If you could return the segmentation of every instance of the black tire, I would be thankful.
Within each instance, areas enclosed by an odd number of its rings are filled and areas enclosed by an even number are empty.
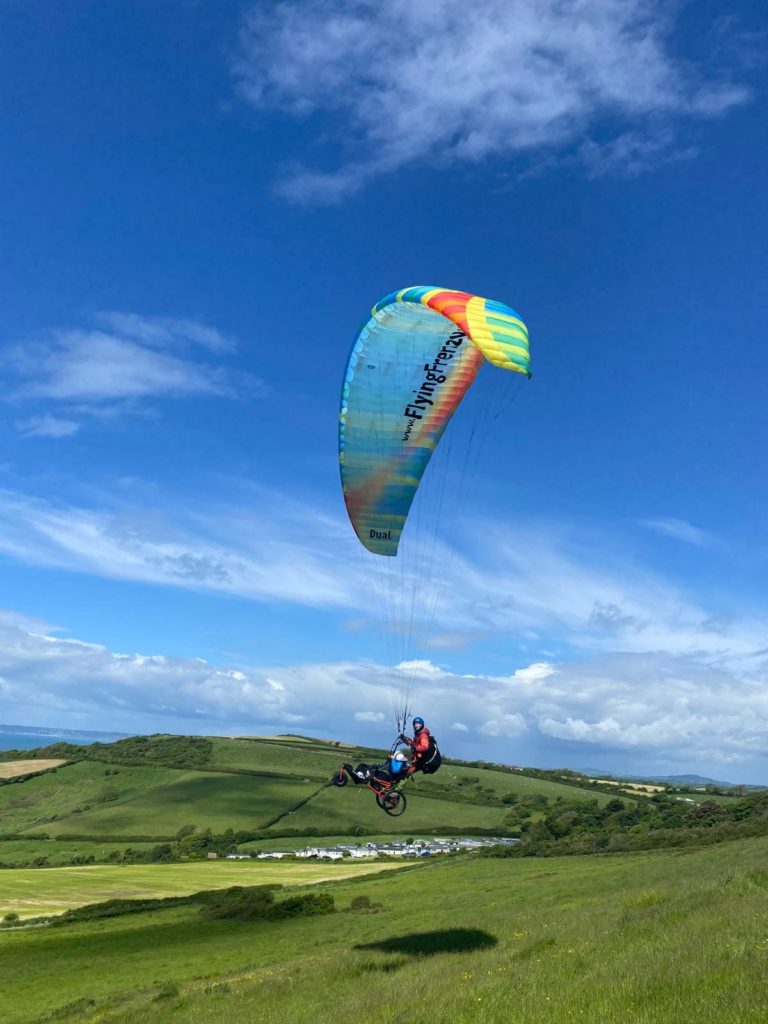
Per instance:
[[[331,779],[331,783],[339,787],[345,786],[348,782],[348,778],[346,772],[342,770],[333,774]]]
[[[407,807],[407,801],[405,795],[398,790],[394,790],[386,793],[377,795],[376,800],[380,808],[386,813],[391,816],[399,816],[403,814]]]

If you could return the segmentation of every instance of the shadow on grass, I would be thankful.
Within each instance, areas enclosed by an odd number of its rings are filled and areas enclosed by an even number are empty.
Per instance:
[[[396,954],[401,956],[422,957],[445,953],[469,952],[494,947],[497,943],[496,937],[479,929],[456,928],[437,931],[415,933],[387,938],[369,943],[355,945],[354,949],[364,951],[374,951]]]

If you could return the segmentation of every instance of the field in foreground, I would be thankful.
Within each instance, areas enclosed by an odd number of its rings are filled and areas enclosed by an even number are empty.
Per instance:
[[[72,908],[112,899],[137,899],[184,895],[199,891],[231,887],[275,884],[292,886],[309,884],[370,874],[400,865],[358,862],[326,863],[311,861],[283,863],[279,862],[247,861],[222,862],[198,861],[200,862],[160,865],[107,865],[18,870],[0,873],[0,918],[9,913],[18,913],[21,918],[58,914]]]
[[[605,857],[506,859],[465,858],[418,865],[407,871],[331,883],[320,887],[334,896],[338,913],[282,921],[205,920],[196,907],[179,907],[60,927],[0,932],[0,968],[7,1024],[29,1024],[45,1020],[131,1024],[204,1024],[226,1020],[230,1024],[340,1024],[470,1024],[561,1024],[567,1020],[599,1024],[762,1024],[768,1017],[768,838],[731,842],[695,852],[672,851]],[[351,901],[363,894],[380,909],[352,910]]]

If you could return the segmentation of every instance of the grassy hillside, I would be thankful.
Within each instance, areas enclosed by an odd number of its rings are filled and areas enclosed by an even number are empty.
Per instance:
[[[300,775],[313,779],[326,780],[341,761],[346,759],[347,751],[341,751],[327,744],[312,743],[305,741],[286,741],[278,738],[253,740],[241,739],[211,738],[212,750],[208,768],[272,772],[295,776]]]
[[[174,770],[161,767],[144,767],[110,766],[100,762],[81,761],[60,767],[17,783],[0,787],[0,834],[55,830],[57,821],[70,819],[69,832],[83,832],[79,822],[91,811],[112,804],[124,805],[150,792],[156,792],[176,778],[177,774]]]
[[[227,829],[255,829],[267,826],[273,819],[307,798],[317,791],[319,783],[294,779],[266,778],[191,771],[176,773],[149,790],[129,799],[103,804],[75,817],[60,815],[56,823],[43,825],[30,831],[44,831],[52,836],[77,832],[103,838],[115,835],[173,836],[183,825],[196,824],[221,833]]]
[[[400,1024],[424,1020],[432,1024],[561,1024],[567,1020],[620,1024],[763,1024],[766,1014],[768,887],[768,838],[746,840],[691,853],[662,852],[607,858],[557,858],[545,861],[470,858],[422,864],[404,872],[324,885],[335,900],[337,914],[289,920],[210,920],[194,905],[53,928],[0,932],[0,965],[4,976],[3,1007],[7,1024],[27,1024],[55,1011],[57,1021],[126,1024],[285,1022],[296,1024]],[[353,898],[362,896],[381,907],[351,909]]]
[[[501,829],[507,809],[503,805],[485,806],[468,802],[458,803],[429,796],[429,782],[425,780],[417,784],[409,782],[404,791],[407,795],[408,809],[401,817],[388,819],[377,806],[371,793],[366,788],[349,785],[345,789],[325,788],[311,800],[275,824],[272,831],[288,828],[301,830],[316,829],[320,835],[359,828],[371,831],[381,831],[384,827],[392,835],[445,827]]]
[[[384,751],[374,751],[299,737],[243,738],[191,738],[160,735],[81,747],[63,744],[28,752],[29,765],[45,767],[53,756],[69,758],[67,764],[17,782],[0,785],[0,836],[74,837],[81,843],[89,838],[97,845],[81,854],[103,858],[104,844],[111,840],[172,839],[179,829],[190,824],[216,833],[269,831],[333,835],[346,832],[409,833],[415,830],[504,829],[511,802],[537,796],[596,799],[603,806],[612,795],[512,772],[447,763],[436,777],[415,779],[408,787],[409,811],[400,819],[387,818],[376,806],[371,793],[349,786],[343,791],[327,788],[327,782],[342,760],[375,762],[384,758]],[[18,862],[0,844],[0,863]]]

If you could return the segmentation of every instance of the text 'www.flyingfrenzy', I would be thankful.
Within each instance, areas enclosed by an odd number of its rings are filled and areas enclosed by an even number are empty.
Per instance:
[[[403,441],[408,441],[416,421],[423,419],[427,408],[435,405],[435,393],[447,378],[446,371],[448,362],[454,358],[456,351],[462,344],[466,337],[462,331],[455,331],[448,338],[437,354],[432,364],[424,363],[424,369],[425,377],[419,388],[414,390],[415,398],[407,404],[404,410],[404,416],[408,422],[403,437]]]

